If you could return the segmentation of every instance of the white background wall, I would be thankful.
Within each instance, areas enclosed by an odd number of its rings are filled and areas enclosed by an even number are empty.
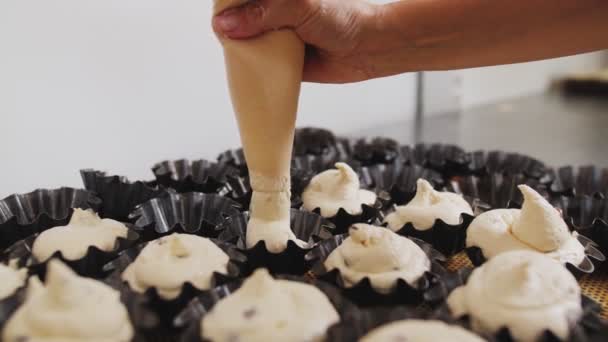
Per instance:
[[[239,140],[226,88],[221,50],[209,27],[210,0],[0,0],[0,198],[15,192],[26,192],[38,187],[80,186],[79,168],[94,167],[135,178],[151,178],[150,165],[163,159],[213,157],[222,150],[239,145]],[[356,131],[378,121],[388,122],[407,119],[413,114],[414,76],[405,75],[388,79],[344,86],[304,85],[302,94],[299,124],[329,127],[340,133]]]
[[[528,94],[541,92],[547,88],[548,82],[562,78],[569,73],[588,72],[596,71],[606,60],[605,51],[543,61],[504,66],[481,68],[460,71],[462,82],[462,107],[467,108],[477,105],[490,103]]]
[[[606,62],[606,52],[596,52],[581,55],[527,63],[442,72],[425,72],[425,115],[440,115],[449,112],[454,112],[480,105],[497,102],[524,95],[538,93],[544,91],[552,81],[557,80],[571,73],[595,71]]]

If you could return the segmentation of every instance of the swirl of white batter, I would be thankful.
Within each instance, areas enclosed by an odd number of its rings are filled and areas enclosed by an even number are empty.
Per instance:
[[[324,263],[326,270],[339,269],[345,285],[352,286],[359,282],[366,277],[370,279],[371,284],[379,293],[388,293],[395,286],[398,279],[402,279],[412,286],[431,268],[431,262],[428,257],[418,245],[409,239],[395,233],[388,229],[365,224],[355,224],[349,231],[349,235],[328,257]]]
[[[133,263],[126,268],[122,275],[122,279],[128,282],[130,288],[137,292],[142,293],[152,287],[156,288],[160,296],[165,299],[173,299],[178,297],[185,282],[189,282],[195,287],[201,290],[209,289],[212,285],[212,279],[214,271],[226,275],[229,256],[209,239],[194,235],[173,233],[174,234],[152,241],[145,246]]]
[[[126,238],[128,234],[128,228],[123,224],[117,221],[109,219],[102,219],[92,210],[75,209],[68,225],[55,227],[43,232],[35,239],[32,250],[33,256],[39,261],[47,261],[55,252],[60,251],[66,260],[76,260],[85,256],[88,248],[94,246],[103,251],[109,252],[114,249],[116,241],[119,237]]]
[[[323,217],[335,217],[341,207],[348,213],[352,215],[358,215],[362,213],[362,205],[365,204],[371,206],[375,203],[377,197],[375,193],[364,189],[360,189],[360,182],[357,174],[347,163],[335,163],[336,169],[327,170],[313,177],[310,183],[302,194],[303,208],[309,211],[319,208]]]
[[[470,205],[461,195],[454,193],[436,191],[430,183],[423,179],[418,179],[416,195],[410,202],[405,205],[396,207],[394,212],[388,215],[384,220],[393,231],[401,229],[405,224],[410,223],[418,230],[426,230],[431,229],[437,219],[441,219],[448,224],[453,225],[457,225],[461,223],[461,214],[473,215],[473,211]]]
[[[487,260],[505,252],[515,250],[530,250],[544,253],[562,263],[571,263],[575,265],[581,264],[585,257],[585,247],[578,241],[576,232],[571,233],[560,214],[548,201],[535,191],[526,185],[520,185],[519,188],[524,197],[524,202],[521,210],[517,209],[499,209],[486,212],[475,218],[468,229],[466,243],[467,247],[480,247]]]
[[[333,324],[339,321],[338,313],[323,292],[311,285],[293,281],[273,279],[265,269],[258,269],[253,275],[249,277],[237,291],[218,302],[208,314],[203,317],[201,324],[202,338],[217,342],[242,341],[260,342],[273,341],[322,341],[328,328]]]
[[[127,311],[121,302],[119,292],[96,280],[80,277],[58,260],[49,261],[45,285],[41,284],[38,279],[34,277],[30,278],[26,300],[9,320],[6,325],[2,337],[3,341],[12,342],[21,341],[21,337],[33,341],[56,342],[74,342],[83,341],[106,342],[129,342],[133,336],[133,331]]]
[[[501,254],[473,271],[466,285],[456,289],[448,298],[448,304],[454,316],[459,317],[469,314],[474,330],[479,332],[493,334],[504,327],[508,328],[516,341],[536,341],[548,329],[564,341],[568,336],[572,325],[576,323],[582,314],[581,295],[580,287],[572,274],[557,261],[538,252],[526,251],[514,251]]]

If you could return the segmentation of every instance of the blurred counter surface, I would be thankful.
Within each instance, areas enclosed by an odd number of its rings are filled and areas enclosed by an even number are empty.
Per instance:
[[[425,117],[417,126],[410,122],[382,124],[357,133],[358,135],[391,137],[402,143],[433,142],[457,144],[468,150],[503,150],[528,154],[554,166],[594,164],[603,167],[608,167],[608,98],[579,97],[565,96],[555,93],[548,93],[507,100],[466,110],[457,114],[449,114]]]

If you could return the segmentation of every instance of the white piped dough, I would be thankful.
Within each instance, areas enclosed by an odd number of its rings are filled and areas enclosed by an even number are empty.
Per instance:
[[[310,183],[302,194],[303,208],[309,211],[319,208],[322,216],[327,218],[336,216],[341,207],[348,213],[352,215],[358,215],[362,213],[362,205],[365,204],[371,206],[375,203],[377,197],[375,193],[364,189],[360,189],[360,181],[356,172],[347,163],[335,163],[336,169],[327,170],[313,177]]]
[[[525,342],[534,342],[548,329],[562,340],[566,340],[570,332],[570,327],[575,324],[582,315],[581,294],[580,288],[574,276],[557,261],[537,252],[527,251],[514,251],[501,254],[473,271],[466,285],[455,289],[448,299],[448,304],[455,318],[469,314],[474,330],[483,333],[494,334],[504,327],[508,327],[515,340]]]
[[[218,302],[208,314],[204,316],[201,323],[202,337],[217,342],[247,341],[252,342],[281,341],[323,341],[327,329],[333,324],[339,321],[338,313],[323,292],[311,285],[287,280],[274,280],[265,269],[259,269],[250,276],[236,292]]]
[[[481,248],[484,256],[488,259],[492,258],[502,253],[513,250],[532,250],[544,253],[562,263],[581,264],[585,257],[585,247],[578,241],[576,232],[570,233],[567,225],[556,208],[534,190],[525,185],[518,186],[524,197],[524,202],[521,210],[517,209],[500,209],[489,211],[478,216],[468,228],[466,244],[468,248],[475,246]]]
[[[324,264],[325,268],[330,271],[334,269],[339,269],[345,285],[352,286],[359,282],[367,276],[370,280],[371,284],[375,290],[381,293],[388,293],[395,286],[398,279],[402,279],[412,286],[430,269],[431,263],[428,257],[416,243],[385,228],[364,224],[355,224],[349,231],[349,236],[329,255]]]
[[[251,217],[247,229],[246,245],[249,249],[260,241],[265,241],[269,252],[278,253],[285,249],[290,239],[301,245],[305,243],[296,239],[289,225],[290,183],[290,164],[304,59],[304,44],[292,29],[278,29],[248,40],[233,40],[222,37],[218,37],[223,46],[227,75],[231,97],[249,170],[253,194],[250,211]],[[214,14],[218,14],[225,10],[245,4],[247,0],[214,0]]]
[[[7,323],[2,334],[2,340],[6,342],[18,342],[22,337],[32,341],[57,342],[73,342],[82,341],[105,342],[130,342],[133,336],[133,331],[127,311],[121,302],[119,292],[96,280],[80,277],[59,261],[53,259],[48,266],[46,285],[42,285],[38,279],[34,277],[30,278],[25,302],[20,306]]]
[[[144,293],[148,288],[155,287],[162,298],[170,300],[175,298],[179,295],[184,284],[188,282],[198,289],[207,291],[212,285],[212,279],[214,271],[226,275],[229,257],[226,253],[207,238],[189,234],[174,234],[152,241],[145,246],[132,264],[127,267],[122,275],[122,279],[126,281],[133,290],[139,293]]]
[[[440,341],[463,342],[482,342],[486,340],[458,326],[450,325],[440,321],[428,320],[404,320],[390,323],[379,327],[373,330],[358,341],[363,342],[397,342],[401,341],[408,342],[433,342]]]
[[[75,209],[68,225],[56,227],[50,229],[43,232],[35,239],[32,250],[33,256],[39,261],[47,261],[55,252],[60,251],[67,260],[76,260],[85,256],[88,248],[94,246],[103,251],[112,251],[118,238],[126,238],[128,234],[128,228],[123,224],[117,221],[109,219],[102,219],[92,210],[87,210]]]
[[[246,239],[246,245],[249,249],[253,247],[260,241],[264,241],[266,245],[267,250],[273,253],[280,253],[286,249],[288,241],[293,241],[299,246],[303,248],[308,246],[307,242],[297,239],[290,226],[290,213],[291,205],[290,196],[286,193],[277,193],[253,192],[250,209],[251,215],[247,228]]]
[[[410,202],[403,206],[397,206],[395,211],[386,217],[385,221],[393,231],[399,231],[406,223],[412,223],[415,229],[420,230],[426,230],[431,229],[437,219],[441,219],[446,223],[450,225],[457,225],[461,223],[461,214],[473,215],[473,211],[470,205],[461,195],[454,193],[436,191],[430,183],[423,179],[418,179],[416,195]]]
[[[0,264],[0,300],[7,298],[14,294],[17,290],[23,286],[27,277],[27,269],[16,270],[3,264]]]

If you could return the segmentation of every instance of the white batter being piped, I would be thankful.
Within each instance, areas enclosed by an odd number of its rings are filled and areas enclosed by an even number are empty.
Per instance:
[[[219,36],[224,52],[228,82],[250,176],[253,193],[250,210],[251,216],[247,229],[247,246],[252,247],[260,241],[265,241],[267,249],[271,252],[278,253],[285,250],[288,241],[292,240],[304,247],[305,242],[298,240],[290,229],[290,162],[295,128],[295,124],[304,59],[304,43],[291,29],[279,29],[248,40],[233,40]],[[228,9],[245,4],[247,0],[214,0],[214,14],[218,14]]]

